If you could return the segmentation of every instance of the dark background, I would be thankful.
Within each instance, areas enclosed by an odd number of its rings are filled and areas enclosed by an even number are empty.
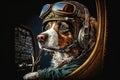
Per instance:
[[[8,37],[4,37],[6,38],[8,42],[7,46],[8,46],[7,50],[2,51],[5,52],[7,52],[7,54],[1,54],[3,55],[2,59],[3,57],[4,62],[1,63],[7,63],[7,65],[4,65],[8,68],[5,68],[4,73],[5,71],[5,75],[10,75],[12,72],[12,78],[15,78],[14,73],[14,44],[13,40],[14,38],[13,25],[20,24],[26,25],[26,26],[30,27],[33,31],[35,36],[41,32],[41,27],[40,29],[41,21],[38,17],[42,8],[43,5],[47,3],[51,3],[56,2],[61,0],[49,0],[51,1],[45,0],[10,0],[8,3],[8,27],[3,31],[6,35]],[[120,59],[119,56],[120,52],[118,52],[119,46],[118,41],[119,43],[119,35],[118,33],[119,31],[117,23],[120,23],[115,19],[117,19],[119,14],[118,15],[118,10],[115,9],[119,9],[117,2],[116,2],[113,0],[106,0],[107,14],[107,38],[106,53],[104,62],[104,66],[103,73],[96,79],[94,80],[115,80],[119,78],[118,73],[119,75],[119,71],[118,71],[120,67],[119,68],[120,61],[119,63]],[[88,7],[92,7],[90,10],[91,14],[96,17],[96,13],[94,5],[95,4],[91,1],[93,0],[76,0],[81,2]],[[2,47],[2,49],[6,49],[6,47]],[[6,32],[6,30],[8,30],[7,33]]]

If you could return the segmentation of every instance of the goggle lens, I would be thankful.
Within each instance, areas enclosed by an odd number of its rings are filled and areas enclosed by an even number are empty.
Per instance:
[[[70,4],[64,3],[57,3],[53,5],[52,9],[54,12],[58,12],[68,14],[73,14],[74,10],[74,6]]]
[[[44,5],[41,11],[40,16],[41,18],[45,13],[46,15],[46,13],[50,8],[50,4],[45,4],[47,5]]]

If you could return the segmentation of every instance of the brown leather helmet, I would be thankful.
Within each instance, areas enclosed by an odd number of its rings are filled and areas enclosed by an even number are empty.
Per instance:
[[[39,17],[42,19],[43,19],[43,26],[46,22],[53,21],[57,20],[66,21],[72,24],[74,28],[74,37],[79,43],[82,48],[88,48],[88,47],[91,43],[91,37],[93,41],[94,39],[94,30],[90,28],[89,23],[89,17],[90,15],[87,7],[80,3],[76,1],[68,0],[66,1],[62,1],[51,4],[48,4],[44,5],[42,9]]]

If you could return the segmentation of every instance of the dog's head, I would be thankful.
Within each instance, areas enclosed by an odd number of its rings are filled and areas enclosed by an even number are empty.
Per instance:
[[[62,21],[49,21],[51,22],[47,22],[47,23],[43,28],[43,32],[42,33],[38,35],[38,40],[40,44],[41,45],[39,45],[41,49],[44,49],[50,51],[64,49],[69,45],[71,45],[74,39],[73,36],[72,25],[69,24],[69,23]]]
[[[38,42],[40,49],[46,50],[52,52],[50,53],[58,52],[62,54],[65,53],[68,55],[66,56],[77,56],[83,51],[87,50],[91,45],[94,41],[95,39],[95,35],[94,30],[92,26],[90,26],[89,17],[90,16],[89,13],[88,9],[83,5],[75,1],[63,1],[55,3],[53,5],[51,4],[46,4],[43,8],[40,15],[40,18],[43,19],[43,32],[41,33],[37,36]]]

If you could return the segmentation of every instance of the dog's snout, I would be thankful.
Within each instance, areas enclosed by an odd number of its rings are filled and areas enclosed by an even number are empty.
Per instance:
[[[48,34],[41,34],[37,36],[38,41],[41,42],[45,42],[47,40],[48,36]]]

